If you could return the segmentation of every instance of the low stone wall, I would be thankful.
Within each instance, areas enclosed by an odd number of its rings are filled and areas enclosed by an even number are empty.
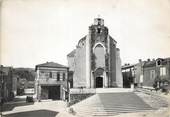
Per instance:
[[[96,93],[96,89],[94,88],[71,88],[70,90],[70,94],[92,94]]]
[[[95,94],[93,93],[83,93],[81,94],[70,94],[70,99],[69,106],[70,106],[79,102]]]

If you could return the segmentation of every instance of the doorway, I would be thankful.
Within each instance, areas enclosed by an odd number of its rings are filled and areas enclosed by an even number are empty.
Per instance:
[[[50,99],[56,100],[60,100],[60,86],[49,86],[48,97]]]
[[[96,77],[96,88],[103,88],[103,77]]]

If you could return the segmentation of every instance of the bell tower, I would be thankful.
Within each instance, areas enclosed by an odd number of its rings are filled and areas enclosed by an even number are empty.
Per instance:
[[[108,58],[109,51],[108,46],[109,48],[108,41],[108,28],[104,26],[104,20],[101,18],[95,18],[94,21],[93,26],[92,24],[89,28],[89,42],[90,48],[89,46],[90,54],[90,75],[91,87],[94,88],[101,88],[110,86],[108,84],[109,79],[108,75],[109,67],[109,56]]]

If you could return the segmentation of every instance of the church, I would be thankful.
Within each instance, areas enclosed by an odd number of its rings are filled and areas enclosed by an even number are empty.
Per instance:
[[[109,31],[107,27],[104,24],[104,19],[100,18],[96,18],[95,17],[94,22],[90,27],[89,25],[88,34],[86,35],[80,39],[75,49],[72,51],[67,55],[69,71],[69,79],[71,88],[104,88],[123,87],[123,80],[121,70],[121,65],[120,52],[119,48],[116,47],[117,42],[109,35]]]

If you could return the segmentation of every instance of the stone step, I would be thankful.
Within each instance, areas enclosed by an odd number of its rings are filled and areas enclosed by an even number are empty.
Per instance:
[[[132,92],[134,90],[130,88],[96,88],[96,93],[114,93],[127,92]]]
[[[153,108],[152,108],[144,102],[135,94],[131,92],[125,92],[123,93],[102,93],[94,95],[94,96],[83,101],[73,107],[75,111],[76,111],[78,115],[83,116],[102,116],[100,117],[107,116],[113,116],[118,114],[125,113],[140,112],[153,110]]]
[[[133,109],[138,108],[145,108],[152,109],[148,106],[139,106],[125,105],[117,105],[119,106],[115,105],[104,105],[106,106],[102,105],[91,105],[90,107],[86,105],[84,106],[80,106],[73,109],[83,109],[87,108],[88,109],[101,108],[101,109],[104,108],[135,108]]]
[[[107,112],[112,111],[118,111],[120,110],[127,111],[125,110],[129,111],[142,110],[152,110],[154,109],[146,108],[100,108],[96,109],[98,108],[94,109],[88,109],[84,108],[86,109],[81,109],[77,112],[92,112],[96,111],[100,112],[107,111]]]
[[[152,109],[144,108],[138,108],[134,109],[124,108],[111,108],[113,109],[108,108],[104,108],[102,109],[92,109],[94,110],[90,109],[90,112],[88,109],[84,110],[83,108],[83,110],[79,110],[78,113],[80,115],[96,115],[94,116],[99,115],[108,116],[109,113],[109,116],[114,114],[117,113],[126,113],[139,112],[148,111]]]

